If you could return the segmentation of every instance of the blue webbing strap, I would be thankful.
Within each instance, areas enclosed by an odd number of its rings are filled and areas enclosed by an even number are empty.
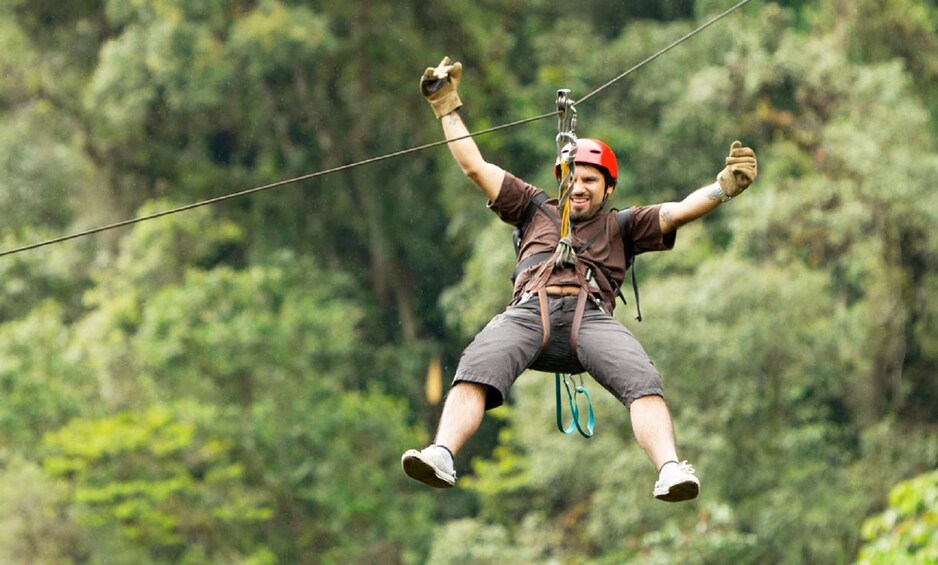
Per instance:
[[[592,437],[594,428],[594,412],[588,392],[582,384],[575,386],[574,392],[571,392],[567,376],[557,372],[555,376],[556,402],[556,412],[557,426],[560,431],[565,434],[571,434],[575,429],[584,437],[588,439]],[[579,416],[579,408],[576,400],[576,396],[581,393],[586,397],[588,408],[588,420],[586,426],[586,431],[581,427]],[[566,391],[570,408],[572,415],[572,421],[568,427],[564,428],[562,414],[563,410],[561,392],[561,380]]]

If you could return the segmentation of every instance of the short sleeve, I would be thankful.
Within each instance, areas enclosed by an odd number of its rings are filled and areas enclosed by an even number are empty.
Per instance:
[[[540,192],[541,190],[517,178],[510,173],[506,172],[499,194],[495,201],[488,203],[488,207],[503,221],[512,225],[518,225],[523,218],[527,207],[536,193]]]
[[[676,230],[666,234],[662,233],[660,226],[659,213],[661,205],[652,205],[633,207],[618,214],[622,214],[628,212],[630,216],[630,235],[632,255],[636,255],[646,252],[664,251],[673,249],[676,241]],[[624,242],[628,240],[623,238]]]

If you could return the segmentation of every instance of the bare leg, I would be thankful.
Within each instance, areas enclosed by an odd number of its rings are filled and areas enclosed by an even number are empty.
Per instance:
[[[472,435],[476,432],[484,416],[486,393],[486,385],[467,382],[460,382],[454,385],[447,396],[435,440],[435,444],[445,446],[455,455]]]
[[[658,470],[668,461],[678,461],[677,456],[672,421],[664,399],[660,396],[652,395],[636,399],[630,406],[632,428],[639,445],[644,449]]]
[[[461,382],[454,385],[447,396],[434,444],[422,450],[410,449],[403,454],[401,464],[404,472],[412,478],[438,488],[449,488],[455,486],[456,479],[455,464],[455,455],[476,431],[481,423],[484,414],[487,387],[481,384]]]

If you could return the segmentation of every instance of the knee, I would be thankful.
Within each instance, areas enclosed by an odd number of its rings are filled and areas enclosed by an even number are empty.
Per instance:
[[[633,399],[628,406],[629,410],[635,413],[636,411],[641,412],[667,410],[667,406],[663,396],[656,394],[646,394]]]
[[[473,402],[482,402],[484,405],[488,390],[488,385],[466,381],[458,381],[451,388],[447,396],[448,401]]]

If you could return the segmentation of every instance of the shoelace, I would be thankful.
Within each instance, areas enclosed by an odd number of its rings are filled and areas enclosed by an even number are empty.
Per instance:
[[[695,474],[695,470],[691,464],[686,460],[678,462],[679,461],[669,461],[663,466],[659,472],[660,475],[668,464],[673,463],[677,466],[677,471],[693,475]]]
[[[695,471],[692,465],[686,461],[681,461],[678,465],[679,470],[691,474],[695,474]]]

